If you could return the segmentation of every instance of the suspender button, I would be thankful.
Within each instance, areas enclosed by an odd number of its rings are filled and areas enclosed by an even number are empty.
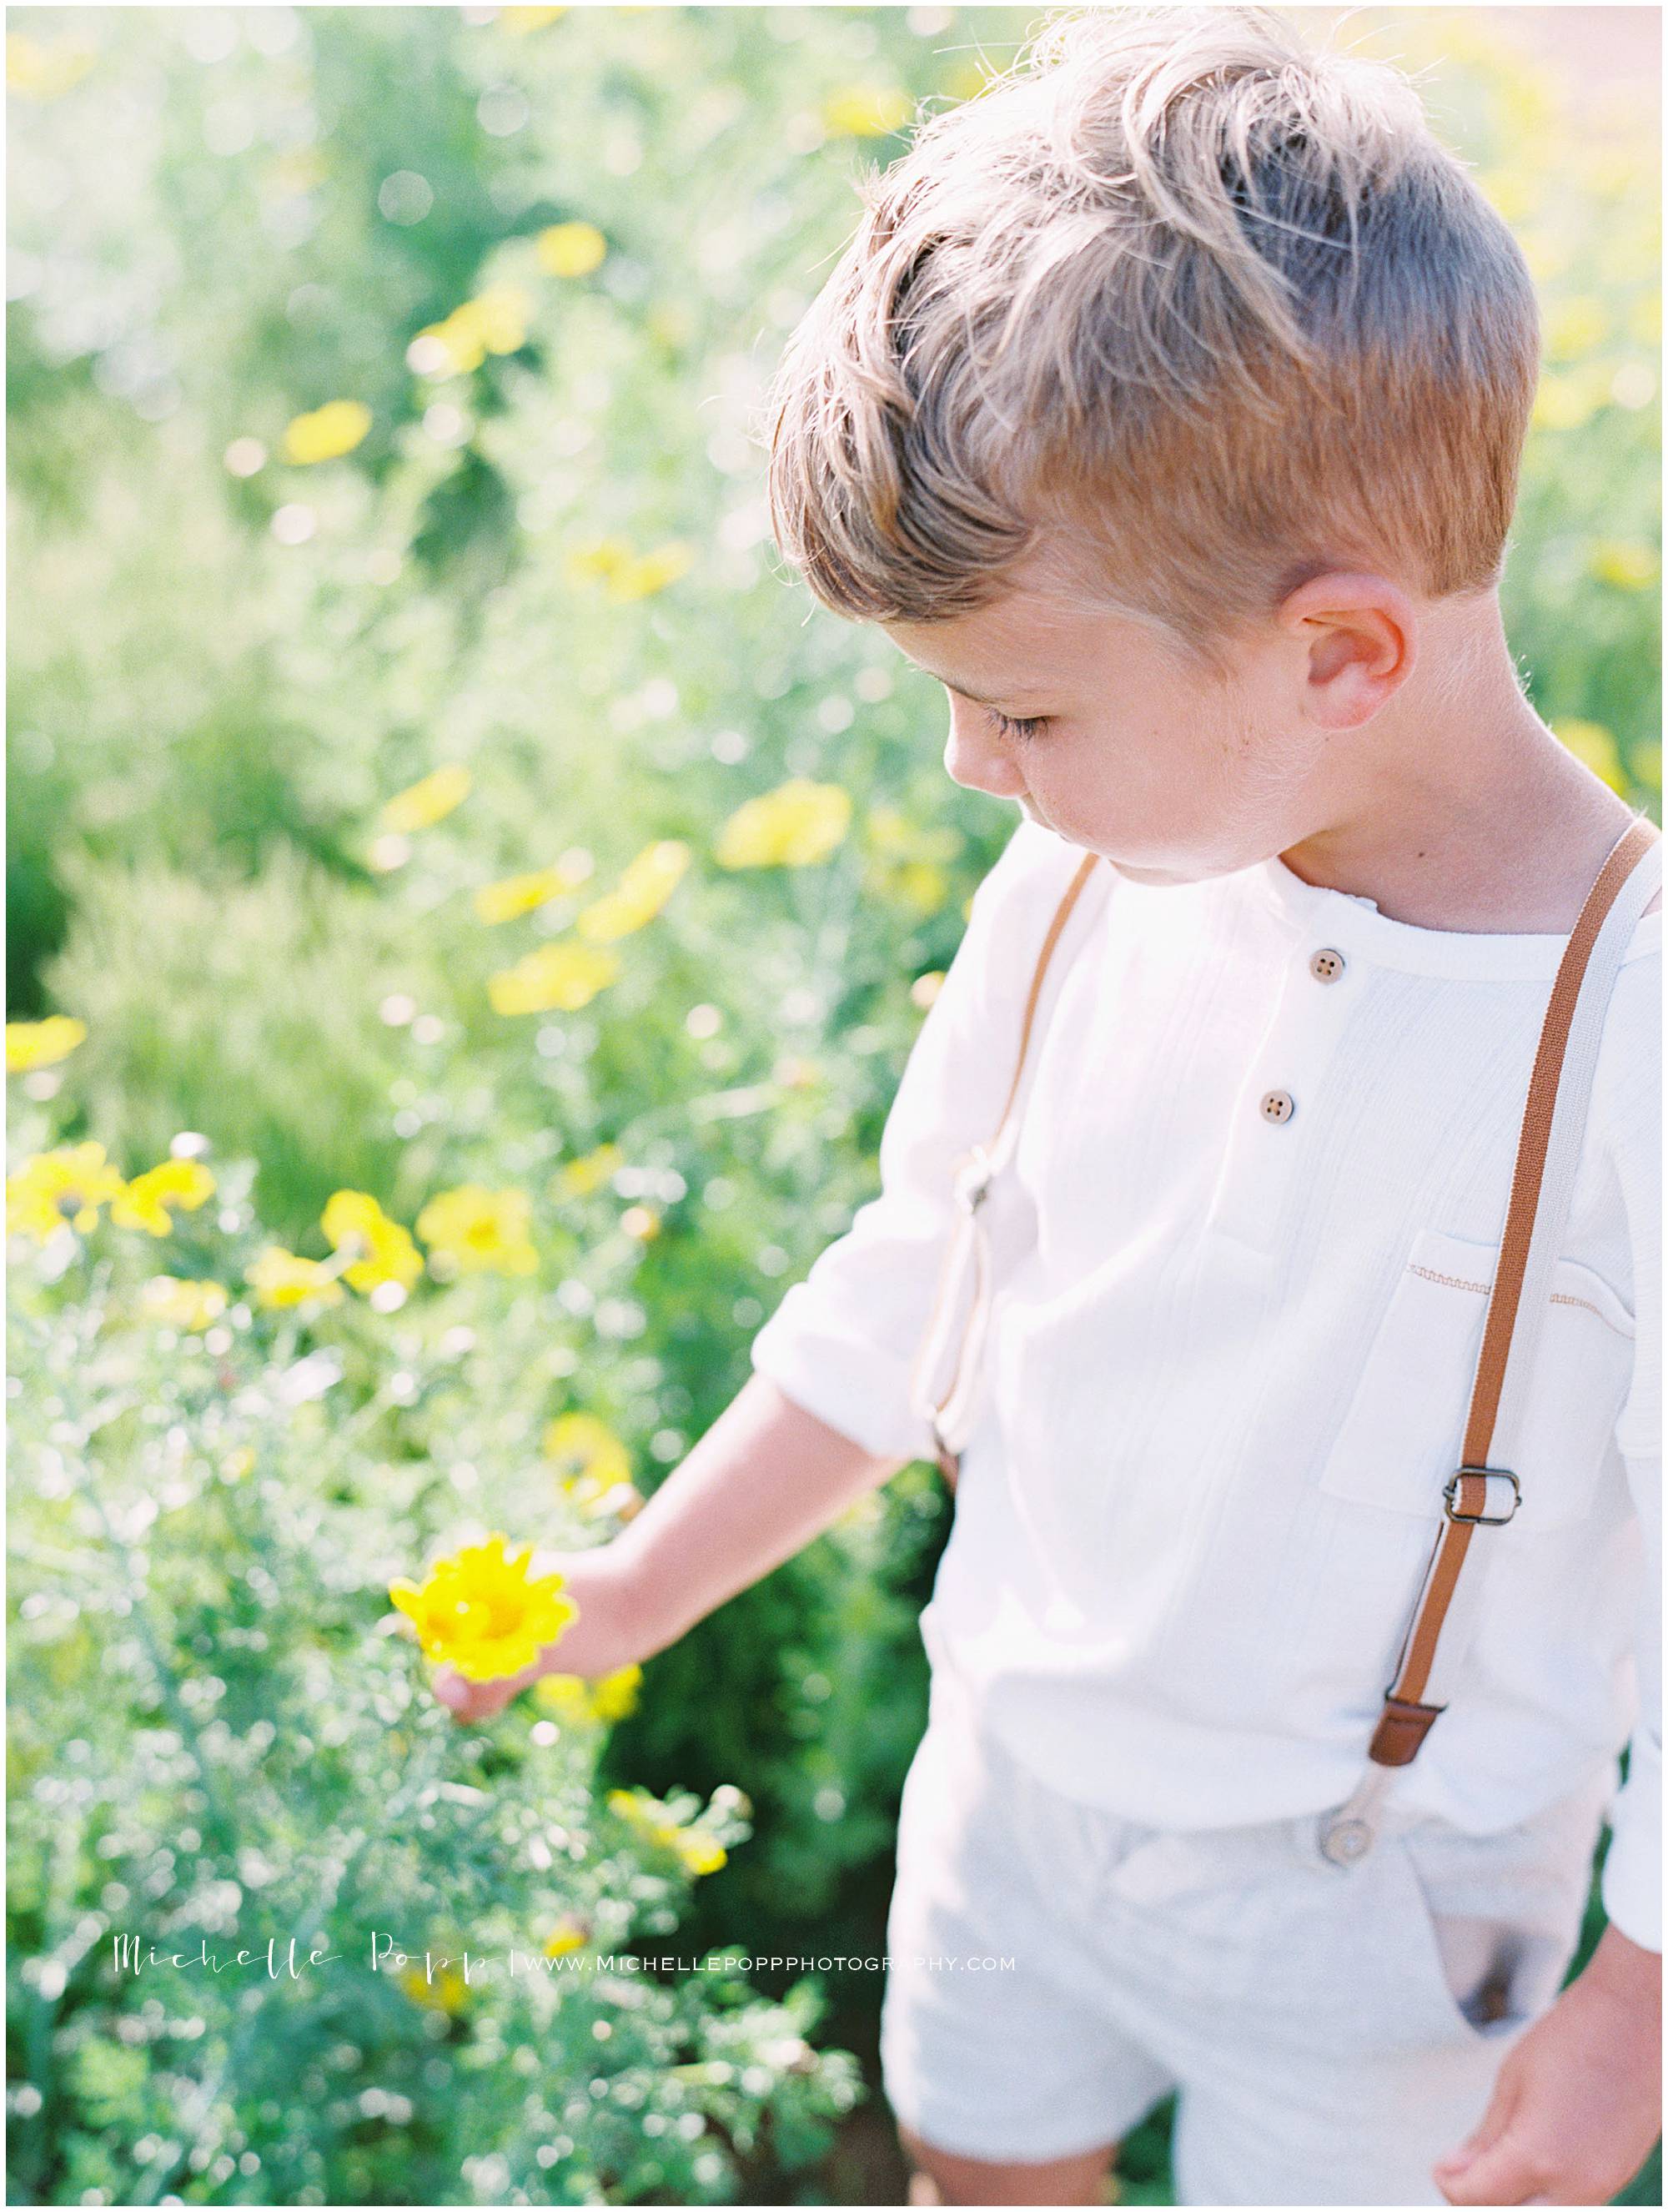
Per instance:
[[[1319,1839],[1319,1847],[1324,1856],[1334,1863],[1346,1865],[1353,1864],[1365,1856],[1373,1843],[1373,1831],[1366,1821],[1355,1818],[1334,1819],[1324,1830]]]
[[[955,1174],[955,1196],[961,1209],[970,1216],[975,1213],[986,1198],[993,1176],[993,1170],[989,1157],[983,1146],[975,1146],[962,1163]]]

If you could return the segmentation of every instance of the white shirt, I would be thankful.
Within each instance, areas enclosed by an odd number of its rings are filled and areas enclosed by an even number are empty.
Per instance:
[[[980,1417],[962,1456],[952,1528],[920,1629],[931,1662],[967,1685],[1010,1753],[1058,1790],[1143,1824],[1193,1829],[1276,1819],[1337,1804],[1356,1785],[1417,1595],[1459,1452],[1534,1048],[1562,936],[1434,932],[1386,919],[1371,902],[1307,884],[1277,860],[1191,886],[1144,887],[1098,866],[1060,938],[1038,1011],[1015,1155],[988,1201],[998,1286]],[[1601,1887],[1609,1917],[1637,1942],[1660,1948],[1659,914],[1638,923],[1611,999],[1574,1200],[1514,1462],[1523,1498],[1515,1519],[1472,1537],[1497,1546],[1459,1685],[1392,1796],[1479,1833],[1519,1820],[1632,1748]],[[909,1386],[950,1231],[953,1164],[998,1121],[1037,949],[1082,852],[1027,821],[976,892],[966,935],[910,1055],[880,1144],[881,1188],[756,1335],[752,1364],[802,1407],[878,1455],[932,1456]],[[1323,949],[1343,956],[1333,981],[1310,966]],[[1283,1121],[1262,1111],[1271,1091],[1294,1103]]]

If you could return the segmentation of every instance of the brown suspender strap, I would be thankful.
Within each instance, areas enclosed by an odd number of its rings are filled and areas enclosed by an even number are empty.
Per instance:
[[[1440,1634],[1475,1527],[1506,1522],[1517,1509],[1517,1478],[1507,1469],[1489,1468],[1489,1460],[1538,1206],[1566,1048],[1587,965],[1602,925],[1627,880],[1657,839],[1653,825],[1640,818],[1618,839],[1587,896],[1559,964],[1544,1018],[1522,1121],[1508,1203],[1464,1436],[1461,1467],[1445,1488],[1445,1517],[1397,1669],[1368,1752],[1370,1760],[1392,1768],[1411,1762],[1443,1705],[1419,1702],[1430,1675]],[[1506,1511],[1489,1510],[1489,1478],[1509,1482],[1513,1497]]]
[[[1058,903],[1038,953],[1023,1010],[1013,1072],[1001,1115],[990,1139],[972,1148],[957,1164],[955,1186],[960,1215],[946,1255],[916,1370],[918,1387],[941,1358],[951,1325],[951,1314],[970,1263],[974,1279],[972,1304],[956,1342],[956,1354],[947,1385],[928,1408],[937,1461],[952,1495],[959,1473],[960,1454],[946,1436],[946,1416],[969,1381],[969,1346],[976,1361],[991,1298],[988,1246],[979,1211],[1004,1158],[1004,1140],[1010,1133],[1046,975],[1059,939],[1100,855],[1092,852],[1084,854]]]
[[[1039,951],[1025,1005],[1013,1074],[1000,1119],[985,1151],[993,1156],[1014,1109],[1024,1069],[1031,1035],[1046,975],[1058,940],[1086,881],[1099,860],[1099,854],[1092,852],[1085,854],[1060,901]]]

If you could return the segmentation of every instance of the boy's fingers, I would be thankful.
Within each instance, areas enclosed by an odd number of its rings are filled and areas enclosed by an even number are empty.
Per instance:
[[[1529,2203],[1545,2188],[1548,2178],[1539,2160],[1528,2154],[1509,2136],[1477,2155],[1458,2173],[1447,2173],[1439,2167],[1436,2175],[1450,2202],[1457,2204],[1509,2205]]]
[[[503,1709],[519,1685],[513,1680],[475,1682],[449,1667],[435,1676],[433,1686],[435,1696],[451,1711],[456,1721],[470,1721],[491,1717]]]

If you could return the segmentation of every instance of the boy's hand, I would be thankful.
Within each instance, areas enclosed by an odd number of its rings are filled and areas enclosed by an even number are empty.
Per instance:
[[[475,1681],[448,1663],[437,1668],[430,1683],[435,1696],[463,1723],[487,1719],[499,1712],[520,1692],[548,1673],[600,1676],[647,1656],[652,1644],[638,1622],[634,1589],[623,1558],[611,1543],[579,1552],[537,1551],[530,1564],[533,1575],[560,1573],[579,1613],[556,1640],[543,1648],[534,1662],[514,1675]]]
[[[1644,1949],[1611,1927],[1606,1929],[1591,1960],[1540,2021],[1513,2045],[1501,2067],[1489,2106],[1471,2139],[1434,2166],[1433,2177],[1450,2203],[1498,2206],[1526,2203],[1606,2205],[1643,2166],[1661,2129],[1661,1955]]]

